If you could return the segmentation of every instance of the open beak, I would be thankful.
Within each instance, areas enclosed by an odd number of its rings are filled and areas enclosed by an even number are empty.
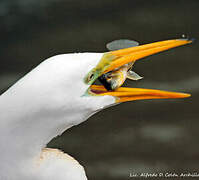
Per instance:
[[[188,97],[191,95],[190,94],[171,92],[156,90],[145,89],[133,88],[126,88],[122,87],[117,89],[113,91],[107,91],[103,86],[97,85],[92,85],[95,80],[101,75],[120,67],[126,64],[131,62],[136,61],[147,56],[170,49],[175,47],[180,46],[191,43],[193,41],[189,39],[175,39],[173,40],[169,40],[152,43],[124,49],[113,51],[108,52],[104,54],[102,58],[96,67],[90,71],[85,79],[85,83],[90,84],[90,91],[95,94],[98,95],[108,95],[116,97],[116,101],[119,102],[131,101],[135,100],[148,99],[158,99],[179,98],[183,98]]]

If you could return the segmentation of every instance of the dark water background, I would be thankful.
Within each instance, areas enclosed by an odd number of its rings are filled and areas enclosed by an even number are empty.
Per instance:
[[[154,88],[175,91],[190,92],[193,96],[187,99],[173,100],[154,100],[131,102],[107,109],[95,115],[84,123],[67,131],[61,136],[52,141],[48,146],[59,148],[77,158],[86,169],[89,179],[100,180],[118,180],[135,179],[129,177],[129,173],[152,172],[179,172],[199,172],[199,112],[198,108],[199,94],[199,45],[197,41],[199,34],[199,0],[169,0],[165,1],[153,0],[89,0],[85,1],[74,0],[0,0],[0,91],[2,92],[30,70],[46,58],[60,53],[79,52],[104,52],[106,43],[116,39],[124,38],[137,40],[142,44],[156,41],[181,37],[184,34],[196,38],[196,42],[192,44],[149,57],[136,63],[134,70],[145,78],[137,83],[128,81],[124,84],[134,87]]]

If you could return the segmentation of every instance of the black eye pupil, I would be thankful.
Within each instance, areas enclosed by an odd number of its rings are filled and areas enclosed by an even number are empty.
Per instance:
[[[93,77],[93,74],[91,74],[90,79],[94,78]]]

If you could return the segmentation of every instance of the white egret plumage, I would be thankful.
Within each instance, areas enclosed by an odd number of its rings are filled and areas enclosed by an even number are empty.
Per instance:
[[[69,128],[82,122],[89,118],[90,116],[106,107],[121,102],[142,99],[148,99],[181,98],[188,97],[189,94],[169,92],[156,90],[129,88],[119,88],[114,91],[107,91],[103,86],[91,84],[101,75],[130,62],[135,61],[143,57],[174,47],[186,44],[192,41],[184,38],[175,40],[164,41],[120,50],[112,51],[108,53],[81,53],[57,55],[46,60],[26,75],[4,93],[0,97],[0,142],[1,146],[0,151],[0,180],[87,180],[85,172],[82,166],[70,156],[58,150],[45,148],[49,141]]]

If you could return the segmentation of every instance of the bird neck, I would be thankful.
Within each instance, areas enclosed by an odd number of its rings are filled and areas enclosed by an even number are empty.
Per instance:
[[[71,112],[67,111],[64,107],[59,107],[59,111],[57,111],[53,108],[44,108],[48,105],[40,104],[40,102],[49,102],[45,100],[44,101],[40,100],[38,102],[36,94],[32,93],[29,95],[24,92],[20,94],[15,87],[15,91],[10,90],[3,94],[0,98],[0,142],[1,146],[0,151],[1,156],[5,158],[8,157],[11,159],[12,154],[16,157],[12,158],[14,159],[18,158],[20,162],[20,160],[36,158],[40,155],[41,149],[45,147],[48,142],[55,137],[59,135],[67,129],[86,120],[90,115],[88,112]],[[36,102],[32,102],[34,98]],[[67,117],[65,116],[67,113]]]

